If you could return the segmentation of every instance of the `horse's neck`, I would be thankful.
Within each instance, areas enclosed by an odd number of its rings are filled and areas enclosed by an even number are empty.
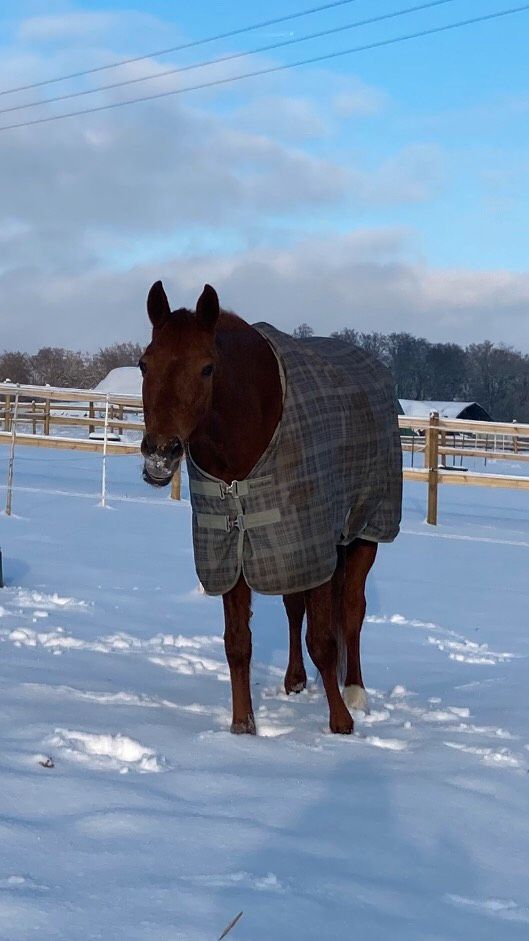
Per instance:
[[[217,334],[218,359],[213,388],[212,410],[189,440],[192,458],[202,469],[228,483],[236,479],[245,479],[269,444],[281,415],[282,405],[282,388],[277,360],[267,341],[254,329],[242,321],[235,326],[228,321],[225,327],[221,321]]]

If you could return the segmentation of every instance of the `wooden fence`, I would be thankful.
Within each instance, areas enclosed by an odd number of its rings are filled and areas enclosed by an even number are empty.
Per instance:
[[[0,444],[11,445],[11,456],[8,474],[8,490],[6,512],[11,513],[11,489],[13,474],[13,461],[15,444],[99,453],[103,456],[103,476],[102,499],[104,503],[105,475],[105,460],[107,455],[140,454],[140,439],[144,431],[142,398],[138,396],[119,394],[110,394],[87,390],[24,385],[5,382],[0,385]],[[171,488],[171,498],[181,500],[181,469],[173,477]],[[62,428],[77,429],[85,435],[80,437],[52,434],[53,425]],[[121,440],[120,435],[125,431],[137,431],[138,440]],[[137,416],[133,422],[131,416]]]
[[[472,457],[486,460],[507,460],[518,463],[529,461],[529,424],[474,421],[440,418],[439,413],[433,411],[428,419],[399,416],[399,424],[402,430],[415,432],[416,437],[405,436],[402,450],[423,454],[423,467],[407,467],[404,471],[405,479],[426,483],[428,488],[427,507],[427,522],[436,526],[438,514],[438,489],[440,484],[490,487],[529,490],[529,476],[496,474],[468,471],[461,464],[457,467],[455,458]],[[452,466],[448,466],[447,460],[450,456],[454,459]]]
[[[109,394],[88,390],[16,385],[12,383],[0,383],[0,443],[15,445],[14,441],[24,445],[99,452],[104,455],[139,453],[139,441],[121,440],[123,432],[137,431],[139,437],[144,431],[141,397],[131,395]],[[482,458],[485,465],[489,460],[529,461],[529,424],[474,421],[440,418],[437,412],[432,412],[429,418],[399,417],[403,451],[412,455],[412,466],[404,469],[404,479],[427,484],[427,522],[437,524],[439,486],[443,484],[508,488],[529,490],[529,476],[495,474],[465,470],[463,458]],[[53,434],[53,427],[77,429],[85,435],[74,437]],[[173,480],[172,497],[180,500],[181,482],[179,473]],[[415,467],[415,456],[421,464]]]

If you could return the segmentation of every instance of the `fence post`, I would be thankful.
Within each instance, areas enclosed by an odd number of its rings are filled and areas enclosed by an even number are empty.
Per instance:
[[[172,478],[171,485],[171,499],[176,500],[181,500],[181,463],[180,463]]]
[[[94,420],[95,416],[94,402],[90,400],[89,405],[89,418]],[[88,432],[89,436],[94,433],[95,429],[95,425],[89,425]]]
[[[15,397],[14,412],[11,428],[12,436],[10,454],[8,468],[7,493],[6,498],[6,507],[5,512],[7,516],[10,516],[12,512],[12,497],[13,481],[14,465],[16,438],[16,427],[18,415],[19,397],[19,393],[17,392]]]
[[[5,398],[4,426],[5,431],[9,431],[11,428],[10,415],[11,417],[11,397],[8,393]]]
[[[438,503],[438,484],[439,480],[438,473],[439,447],[439,413],[433,410],[430,414],[429,424],[426,433],[425,463],[428,469],[428,491],[427,522],[432,525],[437,525]]]
[[[101,496],[101,502],[100,504],[103,508],[106,507],[106,470],[107,448],[108,427],[109,415],[109,396],[107,393],[105,407],[104,432],[103,448],[102,471]]]
[[[51,401],[48,397],[45,402],[44,419],[44,426],[43,430],[45,435],[49,436],[50,432],[50,419],[51,405]]]
[[[441,447],[446,448],[447,437],[447,433],[443,430],[441,433]],[[446,467],[446,454],[442,452],[441,457],[441,463],[443,467]]]

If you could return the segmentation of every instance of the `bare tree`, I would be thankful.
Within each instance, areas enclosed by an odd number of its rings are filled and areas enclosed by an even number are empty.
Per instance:
[[[14,383],[27,384],[31,383],[31,368],[30,359],[26,354],[19,352],[4,352],[0,357],[0,381],[9,380]]]
[[[82,353],[54,347],[43,347],[35,355],[30,358],[31,370],[31,380],[33,384],[42,385],[47,384],[60,387],[84,387],[86,380],[86,359]]]
[[[292,331],[292,336],[299,339],[309,338],[314,335],[314,331],[312,327],[306,323],[302,323]]]
[[[88,367],[90,375],[90,387],[92,387],[108,375],[112,369],[124,366],[136,366],[144,350],[144,346],[137,343],[129,342],[123,342],[101,349],[92,357]]]

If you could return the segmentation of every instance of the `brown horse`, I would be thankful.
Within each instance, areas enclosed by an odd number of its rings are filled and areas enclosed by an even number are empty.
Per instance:
[[[228,485],[233,481],[244,481],[267,449],[282,415],[283,393],[279,364],[269,343],[257,330],[232,313],[221,310],[215,289],[206,285],[194,312],[183,308],[172,312],[160,280],[151,287],[146,305],[153,330],[152,339],[139,363],[143,376],[143,400],[146,432],[142,442],[145,481],[159,487],[169,483],[186,450],[190,459],[211,477]],[[307,613],[307,648],[322,679],[329,705],[331,732],[348,734],[354,729],[349,708],[368,708],[360,664],[360,633],[365,613],[365,580],[376,556],[377,542],[357,538],[338,553],[338,565],[332,578],[317,587],[283,596],[290,629],[289,660],[285,678],[286,693],[298,692],[307,686],[301,643],[303,618]],[[251,635],[251,591],[242,573],[233,588],[223,594],[225,625],[225,648],[231,676],[233,715],[231,731],[256,734],[250,687]],[[342,698],[337,675],[340,648],[344,657],[345,689]]]

